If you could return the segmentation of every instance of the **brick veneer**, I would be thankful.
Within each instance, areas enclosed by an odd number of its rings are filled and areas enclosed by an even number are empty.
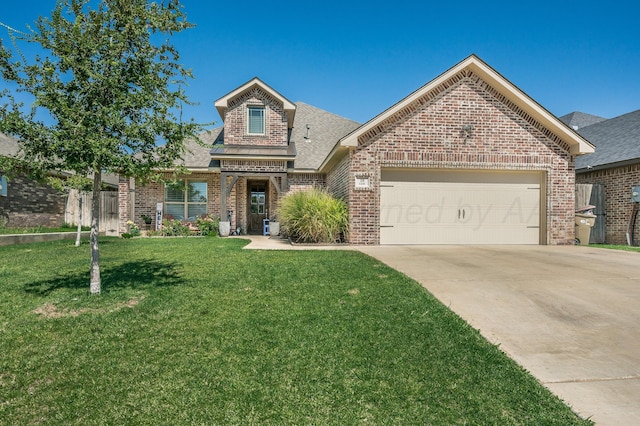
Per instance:
[[[225,133],[225,144],[230,145],[250,145],[273,146],[287,146],[288,140],[288,125],[287,116],[282,103],[261,89],[257,87],[244,93],[237,98],[229,102],[228,109],[224,117]],[[253,105],[265,105],[265,135],[251,135],[247,134],[247,107]]]
[[[288,173],[289,192],[294,192],[307,190],[315,188],[325,188],[325,176],[321,174],[309,173]]]
[[[23,176],[15,176],[8,180],[6,197],[0,196],[0,207],[8,213],[11,227],[35,227],[39,226],[52,227],[56,227],[61,226],[64,222],[66,195],[47,185],[29,179]]]
[[[221,169],[224,171],[253,172],[262,172],[281,173],[286,172],[287,168],[286,165],[286,161],[277,161],[269,160],[271,161],[253,160],[221,160]]]
[[[472,73],[464,72],[455,76],[359,138],[358,145],[350,154],[349,167],[350,244],[379,244],[379,187],[382,168],[467,169],[535,170],[545,172],[547,180],[547,217],[546,243],[551,244],[572,244],[574,240],[574,161],[567,145]],[[368,176],[371,181],[371,191],[354,190],[354,177],[357,173]],[[472,136],[466,139],[462,126],[473,125]]]
[[[349,155],[345,155],[331,171],[327,175],[326,182],[327,180],[327,190],[335,197],[343,200],[349,203],[349,177],[350,159]]]
[[[576,183],[581,184],[602,184],[605,192],[605,225],[606,231],[605,238],[605,242],[611,244],[627,244],[626,236],[633,205],[631,198],[632,188],[636,186],[640,186],[640,164],[635,164],[618,167],[576,174]],[[635,242],[640,242],[640,217],[638,223],[635,229],[634,238]]]
[[[142,220],[142,214],[153,217],[152,230],[156,228],[155,213],[157,203],[164,203],[164,183],[160,182],[149,182],[143,186],[136,182],[135,190],[131,191],[130,184],[128,179],[120,179],[119,186],[119,233],[128,232],[128,226],[126,222],[131,220],[137,224],[142,230],[146,226]],[[220,217],[220,195],[221,189],[219,173],[193,173],[183,177],[184,179],[206,181],[208,194],[207,205],[207,212],[214,217]],[[232,201],[235,201],[235,188],[232,195]],[[170,178],[171,174],[166,174],[165,177]]]

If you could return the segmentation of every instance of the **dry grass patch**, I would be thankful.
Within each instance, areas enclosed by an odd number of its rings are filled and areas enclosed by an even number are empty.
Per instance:
[[[48,302],[32,311],[34,313],[42,316],[46,318],[53,318],[76,317],[80,315],[88,313],[101,314],[107,314],[119,311],[125,308],[133,308],[141,302],[144,298],[144,296],[140,296],[121,303],[117,303],[109,307],[97,308],[90,308],[72,309],[58,308],[55,304]]]

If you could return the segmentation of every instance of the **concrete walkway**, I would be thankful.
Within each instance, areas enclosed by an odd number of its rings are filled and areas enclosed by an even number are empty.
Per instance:
[[[419,282],[437,298],[483,334],[492,343],[499,344],[502,350],[531,373],[583,417],[592,419],[599,425],[640,425],[640,254],[596,248],[567,246],[359,246],[293,246],[284,240],[252,236],[247,249],[356,249],[376,258]]]
[[[291,244],[288,240],[277,237],[264,236],[260,235],[242,235],[240,236],[233,236],[228,238],[237,238],[250,240],[250,242],[244,249],[276,250],[357,250],[358,247],[346,245],[315,245]]]

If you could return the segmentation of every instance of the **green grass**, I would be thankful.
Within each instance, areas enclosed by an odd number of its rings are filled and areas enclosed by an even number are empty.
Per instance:
[[[590,247],[597,248],[602,248],[620,250],[627,251],[640,252],[640,247],[634,246],[622,245],[600,244],[591,244]]]
[[[43,233],[68,232],[76,232],[78,227],[74,226],[50,227],[38,227],[22,228],[10,228],[0,227],[0,235],[5,234],[20,234]],[[91,227],[83,226],[82,229],[84,231],[89,231]]]
[[[0,247],[0,424],[115,424],[350,425],[354,424],[401,425],[584,425],[592,423],[581,419],[504,354],[426,292],[419,284],[361,253],[333,251],[241,251],[242,239],[188,238],[122,240],[106,238],[101,241],[101,260],[104,288],[101,296],[88,295],[89,246],[58,242]]]

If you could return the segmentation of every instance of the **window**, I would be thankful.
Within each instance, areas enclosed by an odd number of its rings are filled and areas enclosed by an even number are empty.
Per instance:
[[[207,212],[207,182],[190,180],[179,180],[165,185],[165,216],[171,216],[176,219],[184,219],[193,220],[198,216],[204,216]]]
[[[265,133],[265,110],[264,106],[249,106],[248,109],[248,130],[247,128],[249,134],[261,134],[261,135]]]

